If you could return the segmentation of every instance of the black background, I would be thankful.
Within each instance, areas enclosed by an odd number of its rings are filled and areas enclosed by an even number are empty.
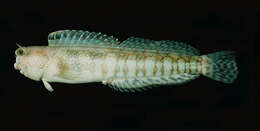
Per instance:
[[[203,2],[193,1],[173,2],[151,1],[69,1],[15,1],[3,2],[1,10],[0,24],[1,40],[1,70],[2,82],[0,90],[0,129],[7,130],[77,130],[81,129],[92,130],[111,130],[115,131],[130,130],[149,130],[200,129],[210,130],[214,129],[223,130],[255,130],[256,124],[256,118],[254,75],[254,64],[256,33],[257,14],[253,3],[247,5],[247,1]],[[136,93],[123,93],[117,92],[100,83],[73,84],[51,83],[55,90],[52,94],[46,90],[41,82],[34,81],[25,77],[13,68],[15,60],[14,52],[16,48],[16,41],[23,46],[38,45],[47,45],[47,33],[63,29],[87,30],[112,35],[122,41],[131,36],[137,36],[157,40],[173,40],[185,42],[197,48],[204,54],[224,50],[232,50],[237,52],[237,60],[240,72],[234,84],[223,84],[202,76],[197,79],[183,85],[155,88],[146,92]]]

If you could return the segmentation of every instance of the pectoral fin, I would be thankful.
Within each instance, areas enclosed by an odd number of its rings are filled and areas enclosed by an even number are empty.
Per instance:
[[[42,83],[43,82],[45,87],[48,91],[53,92],[54,90],[51,86],[46,80],[42,79]]]

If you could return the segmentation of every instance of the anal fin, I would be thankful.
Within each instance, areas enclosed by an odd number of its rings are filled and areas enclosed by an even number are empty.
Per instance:
[[[154,77],[137,78],[129,79],[119,79],[108,81],[103,82],[103,84],[107,84],[110,87],[118,91],[123,92],[139,92],[144,91],[150,88],[163,85],[173,85],[178,84],[185,83],[198,77],[200,75],[198,74],[191,74],[183,73],[185,74],[181,74],[172,76]]]

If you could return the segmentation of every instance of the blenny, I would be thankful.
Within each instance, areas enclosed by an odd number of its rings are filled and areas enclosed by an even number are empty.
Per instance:
[[[67,30],[62,30],[48,34],[48,46],[32,46],[26,47],[18,45],[20,47],[15,51],[16,57],[16,62],[13,67],[18,70],[27,77],[34,80],[43,82],[47,90],[54,91],[49,82],[57,82],[74,84],[78,83],[101,82],[118,91],[125,92],[131,92],[142,91],[155,86],[181,84],[192,80],[196,78],[201,74],[220,82],[229,83],[233,83],[237,76],[238,70],[235,60],[235,56],[233,51],[222,51],[205,55],[200,55],[199,51],[193,47],[185,43],[167,40],[162,40],[158,41],[136,37],[131,37],[121,43],[116,38],[99,33],[85,31]]]

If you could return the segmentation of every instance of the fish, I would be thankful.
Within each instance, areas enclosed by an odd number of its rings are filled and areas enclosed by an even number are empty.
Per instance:
[[[199,50],[185,43],[169,40],[154,40],[137,37],[129,37],[121,43],[117,38],[100,33],[78,30],[60,30],[48,34],[48,46],[22,46],[17,44],[19,48],[15,50],[16,60],[13,67],[21,72],[20,73],[29,78],[36,81],[42,81],[46,89],[51,92],[55,89],[49,84],[53,82],[73,84],[96,82],[101,82],[117,91],[124,92],[137,92],[144,91],[153,87],[182,84],[195,79],[202,75],[223,83],[233,83],[237,77],[238,71],[234,51],[221,51],[204,55],[200,55]]]

